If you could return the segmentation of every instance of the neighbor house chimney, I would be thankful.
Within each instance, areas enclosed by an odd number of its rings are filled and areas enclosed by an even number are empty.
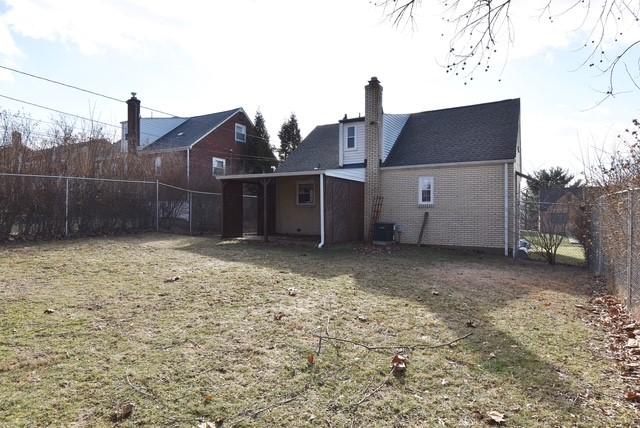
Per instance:
[[[11,136],[11,143],[12,147],[17,148],[19,148],[22,144],[22,136],[20,132],[18,131],[12,131]]]
[[[382,95],[383,88],[376,77],[372,77],[365,87],[365,161],[366,165],[365,182],[364,225],[365,239],[372,239],[372,222],[377,220],[374,216],[376,215],[375,210],[376,201],[381,197],[381,180],[380,176],[381,152],[382,124],[383,118]]]
[[[136,153],[140,142],[140,100],[136,98],[136,92],[131,92],[132,97],[126,101],[128,108],[127,133],[127,137],[128,153]]]

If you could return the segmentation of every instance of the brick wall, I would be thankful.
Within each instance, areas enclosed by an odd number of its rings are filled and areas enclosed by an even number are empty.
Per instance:
[[[400,239],[402,243],[417,243],[425,212],[429,213],[422,243],[430,245],[489,248],[504,249],[504,164],[491,164],[428,168],[404,169],[381,169],[382,193],[384,200],[381,221],[396,223],[401,229]],[[513,164],[508,164],[508,183],[509,198],[508,202],[509,228],[509,247],[512,247],[515,239],[515,216],[514,201],[516,189]],[[420,176],[434,176],[434,205],[425,207],[418,204],[418,182]]]
[[[371,235],[370,231],[372,211],[373,206],[376,196],[381,195],[380,161],[381,157],[382,117],[382,93],[383,89],[376,77],[372,77],[365,89],[365,146],[366,172],[364,207],[364,235],[365,239],[369,239]]]

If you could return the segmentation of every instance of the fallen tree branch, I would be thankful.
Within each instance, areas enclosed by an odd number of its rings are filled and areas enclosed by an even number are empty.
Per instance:
[[[314,334],[314,337],[317,337],[321,344],[321,340],[331,340],[344,343],[347,343],[364,348],[369,351],[395,349],[434,349],[452,345],[457,342],[467,338],[474,333],[470,332],[465,335],[448,342],[436,345],[414,344],[401,344],[381,346],[375,346],[353,340],[320,334]]]
[[[374,394],[378,392],[387,382],[395,370],[392,368],[390,372],[385,376],[381,383],[376,386],[375,388],[368,392],[363,395],[361,399],[357,402],[352,404],[351,406],[352,408],[356,408],[361,404],[367,400]]]

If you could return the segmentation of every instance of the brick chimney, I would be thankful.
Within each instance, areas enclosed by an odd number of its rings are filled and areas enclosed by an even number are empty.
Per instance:
[[[140,140],[140,100],[136,98],[136,92],[131,92],[132,97],[126,101],[128,108],[127,131],[127,137],[128,153],[136,153]]]
[[[22,144],[22,134],[18,131],[12,131],[11,136],[11,144],[13,148],[18,148],[23,145]]]
[[[370,231],[376,198],[381,197],[381,180],[380,175],[381,153],[382,125],[383,118],[382,95],[383,89],[377,77],[372,77],[365,87],[365,158],[366,165],[365,178],[364,225],[365,239],[370,239],[372,235]]]

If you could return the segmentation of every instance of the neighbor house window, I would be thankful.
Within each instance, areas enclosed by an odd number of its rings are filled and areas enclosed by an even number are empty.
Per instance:
[[[225,175],[225,171],[226,163],[225,159],[224,159],[213,157],[212,160],[212,175],[214,176],[218,176]]]
[[[314,183],[297,183],[297,205],[305,205],[309,206],[314,205],[315,201],[314,192]]]
[[[161,169],[162,160],[161,156],[156,156],[155,159],[154,168],[155,166],[155,175],[158,176],[160,175]]]
[[[349,126],[348,128],[347,126],[346,141],[346,149],[354,149],[356,148],[355,135],[355,126]]]
[[[236,123],[235,126],[235,141],[241,143],[245,143],[246,141],[246,126],[241,124]]]
[[[419,204],[433,204],[434,200],[434,181],[433,177],[428,177],[424,176],[419,178],[419,193],[418,200]]]

